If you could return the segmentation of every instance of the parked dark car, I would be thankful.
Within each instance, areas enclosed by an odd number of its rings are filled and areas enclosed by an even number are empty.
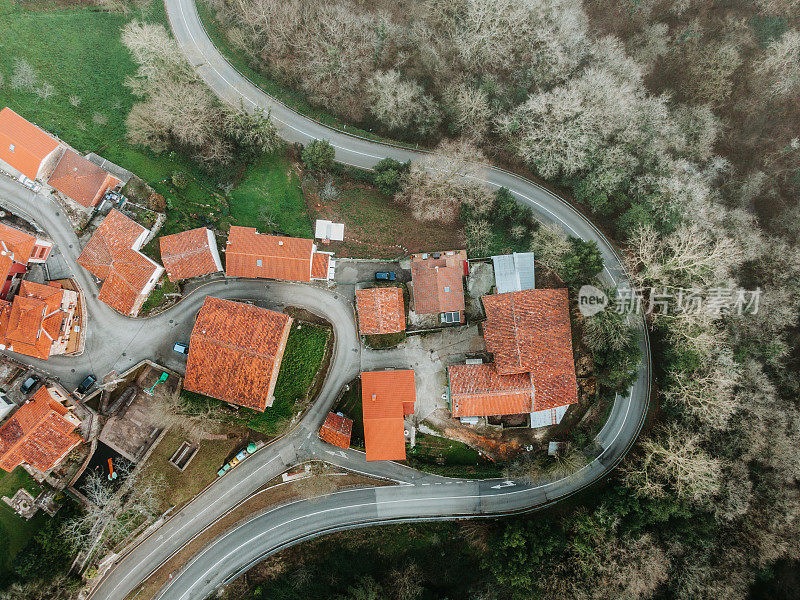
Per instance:
[[[396,274],[393,270],[389,272],[376,272],[375,277],[376,281],[396,281]]]
[[[86,394],[93,386],[96,383],[97,379],[94,375],[90,374],[82,381],[76,389],[75,392],[80,395]]]
[[[27,395],[41,380],[37,375],[31,375],[24,381],[20,388],[20,392],[24,395]]]
[[[182,343],[175,343],[173,347],[173,350],[178,353],[184,354],[185,355],[189,353],[189,348],[188,344]]]

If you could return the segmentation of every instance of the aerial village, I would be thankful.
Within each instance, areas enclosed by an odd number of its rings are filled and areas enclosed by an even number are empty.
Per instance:
[[[75,227],[64,239],[78,238],[81,247],[75,261],[85,273],[71,273],[63,252],[28,215],[0,206],[0,263],[5,274],[0,297],[0,429],[0,468],[9,471],[21,466],[48,490],[36,498],[24,489],[4,501],[28,518],[38,510],[54,510],[53,495],[67,489],[81,498],[80,483],[92,469],[114,478],[116,471],[146,461],[167,433],[159,403],[188,392],[234,410],[269,414],[291,332],[312,320],[337,330],[342,323],[326,323],[326,314],[308,315],[277,304],[268,308],[252,300],[206,296],[190,319],[186,337],[170,339],[170,350],[118,372],[79,372],[80,384],[68,387],[49,372],[48,363],[64,365],[84,354],[90,307],[98,304],[132,320],[141,317],[147,299],[167,281],[182,286],[164,306],[170,309],[209,282],[247,279],[286,282],[332,292],[352,313],[354,378],[342,385],[317,435],[329,448],[360,452],[362,461],[405,461],[414,456],[423,437],[471,447],[481,461],[499,462],[554,437],[549,433],[580,400],[566,288],[537,286],[533,253],[518,253],[471,259],[463,249],[436,249],[395,260],[356,260],[335,256],[335,248],[345,237],[346,224],[317,219],[315,240],[260,233],[253,227],[231,226],[225,237],[205,227],[158,237],[160,262],[142,252],[143,247],[158,236],[159,217],[145,219],[123,191],[132,174],[96,155],[84,156],[6,107],[0,113],[0,170],[32,190],[50,195]],[[222,477],[269,439],[262,437],[245,441],[212,469],[211,477]],[[182,473],[198,451],[199,444],[188,439],[167,449],[171,466]],[[100,286],[95,298],[80,287],[77,279],[89,276]],[[297,422],[310,403],[291,418]],[[113,330],[94,333],[114,337]]]

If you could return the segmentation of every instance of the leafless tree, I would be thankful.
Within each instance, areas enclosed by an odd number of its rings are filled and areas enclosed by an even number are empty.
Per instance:
[[[20,90],[32,91],[36,90],[39,82],[39,76],[35,69],[23,58],[17,58],[13,60],[12,67],[11,87]]]
[[[767,85],[763,88],[767,94],[780,98],[787,98],[800,91],[800,32],[796,29],[789,29],[779,38],[771,42],[767,49],[765,56],[755,66],[756,73],[765,79]]]
[[[560,266],[564,256],[569,250],[569,242],[566,234],[557,224],[547,224],[539,227],[532,237],[530,249],[534,254],[536,260],[551,269],[557,270]]]
[[[7,588],[0,592],[0,600],[75,600],[78,596],[78,586],[76,581],[65,576],[61,575],[48,579],[36,580],[24,583],[13,583]]]

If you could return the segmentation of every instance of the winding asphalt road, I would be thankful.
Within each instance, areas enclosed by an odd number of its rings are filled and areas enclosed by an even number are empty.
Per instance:
[[[288,467],[313,457],[363,473],[393,480],[403,485],[342,491],[313,500],[299,501],[267,511],[226,533],[201,551],[161,590],[159,597],[172,600],[201,600],[266,556],[299,541],[346,528],[393,522],[510,514],[539,509],[569,497],[603,478],[625,455],[638,435],[648,408],[651,372],[649,342],[644,323],[640,323],[643,361],[629,395],[617,398],[607,421],[596,438],[600,450],[594,461],[568,477],[529,485],[518,481],[489,480],[477,481],[449,479],[425,474],[392,462],[367,463],[362,452],[336,450],[317,439],[316,432],[341,387],[360,371],[361,353],[350,299],[330,290],[308,285],[223,278],[201,286],[174,308],[151,319],[128,319],[97,300],[97,285],[91,275],[74,263],[81,248],[71,226],[56,203],[0,176],[0,204],[29,218],[52,237],[85,293],[89,318],[86,349],[82,357],[54,357],[46,362],[26,360],[73,386],[88,370],[101,375],[113,369],[121,372],[144,358],[153,358],[181,371],[184,367],[170,349],[174,341],[187,339],[197,312],[206,296],[257,300],[269,306],[300,306],[326,318],[334,325],[335,347],[328,377],[313,407],[290,433],[267,446],[202,493],[118,562],[95,589],[92,600],[121,600],[177,549]],[[336,161],[367,169],[386,156],[402,161],[419,160],[421,153],[402,147],[378,143],[331,129],[299,114],[264,93],[233,68],[212,45],[201,23],[193,0],[166,0],[167,13],[176,39],[198,73],[221,99],[236,107],[269,109],[282,137],[293,143],[326,138],[336,147]],[[628,281],[620,258],[609,241],[575,209],[545,188],[502,169],[488,168],[483,181],[491,187],[507,187],[521,203],[531,207],[541,222],[558,224],[571,235],[598,243],[606,266],[600,278],[610,287]]]

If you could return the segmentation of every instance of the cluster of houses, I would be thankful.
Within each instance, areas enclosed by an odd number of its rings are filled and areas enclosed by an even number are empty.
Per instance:
[[[496,293],[481,297],[486,320],[481,324],[487,351],[492,357],[491,362],[479,357],[447,367],[447,397],[451,415],[466,424],[476,425],[489,419],[523,414],[533,429],[559,423],[570,405],[577,403],[577,382],[573,354],[567,289],[535,289],[534,257],[531,252],[493,257]],[[409,425],[403,419],[414,412],[415,392],[413,371],[384,371],[361,374],[364,432],[367,460],[400,460],[405,458],[405,441]],[[467,257],[463,250],[413,255],[411,263],[414,313],[436,315],[438,324],[458,325],[465,322],[464,278],[469,273]],[[380,286],[356,291],[359,331],[363,335],[379,335],[403,331],[406,324],[405,302],[401,288]]]
[[[452,417],[472,425],[492,417],[527,414],[531,428],[558,423],[578,397],[566,289],[536,289],[532,253],[494,257],[495,293],[481,297],[485,318],[481,330],[491,359],[479,358],[448,366],[446,396]],[[261,412],[273,404],[276,382],[292,324],[292,317],[246,303],[207,297],[197,317],[190,339],[184,389]],[[223,271],[215,234],[204,227],[159,238],[162,266],[141,252],[151,232],[113,208],[96,228],[77,261],[100,281],[99,300],[125,315],[136,316],[164,273],[172,283]],[[52,248],[51,242],[5,225],[0,225],[0,269],[6,274],[0,296],[0,348],[43,359],[75,350],[74,335],[80,332],[80,292],[56,282],[41,284],[21,279],[29,263],[46,261]],[[0,162],[24,183],[46,182],[57,193],[84,207],[96,208],[108,192],[119,187],[121,180],[6,108],[0,111]],[[23,463],[42,471],[51,469],[82,440],[75,430],[81,425],[60,393],[44,385],[0,427],[0,468],[10,470]],[[319,250],[314,240],[263,234],[250,227],[231,226],[224,252],[226,276],[304,282],[333,279],[335,264],[332,253]],[[405,460],[409,417],[415,412],[416,386],[414,370],[385,370],[360,373],[366,460]],[[457,327],[467,322],[464,283],[470,269],[465,250],[413,254],[411,258],[413,313],[440,327]],[[389,283],[355,290],[359,334],[366,336],[394,334],[406,331],[407,314],[403,289]],[[320,431],[320,438],[343,449],[349,447],[353,422],[342,414],[330,413]],[[342,239],[342,226],[323,221],[317,223],[317,238]]]

